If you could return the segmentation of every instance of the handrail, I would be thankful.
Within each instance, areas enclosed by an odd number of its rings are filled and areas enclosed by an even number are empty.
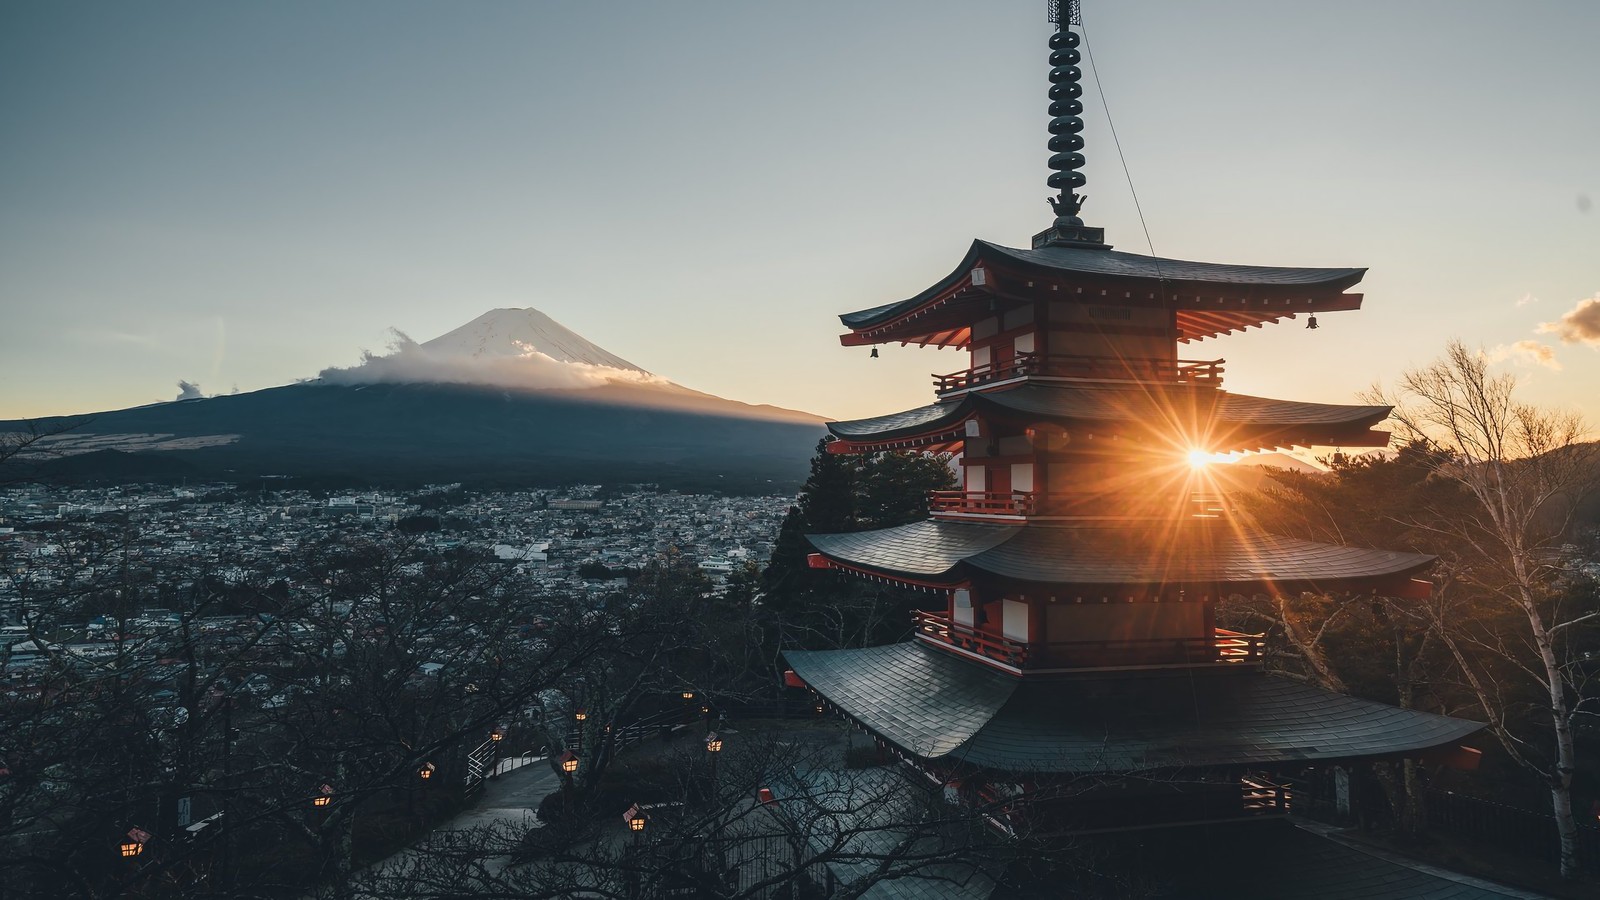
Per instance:
[[[1061,518],[1169,518],[1173,516],[1171,504],[1164,499],[1154,500],[1147,494],[1133,491],[1111,492],[1102,491],[1052,492],[1046,494],[1024,491],[997,492],[988,491],[940,490],[928,492],[928,504],[930,513],[978,514],[1018,516],[1047,516]],[[1229,514],[1227,500],[1222,494],[1194,492],[1189,497],[1187,519],[1219,519]]]
[[[914,633],[927,635],[950,645],[977,652],[994,659],[1019,667],[1026,662],[1027,644],[997,635],[986,634],[971,627],[952,622],[949,617],[923,610],[912,610]]]
[[[1015,491],[1005,492],[947,490],[930,491],[928,500],[930,512],[949,512],[1024,515],[1033,515],[1036,510],[1035,494],[1028,492]]]
[[[941,394],[1010,378],[1027,376],[1127,379],[1165,381],[1186,384],[1218,386],[1222,381],[1224,359],[1208,360],[1179,360],[1151,358],[1118,358],[1057,354],[1019,353],[1009,360],[978,365],[954,373],[933,375],[936,391]]]
[[[913,610],[913,629],[915,634],[1018,667],[1053,668],[1097,667],[1125,662],[1131,664],[1212,663],[1245,663],[1259,661],[1265,653],[1265,634],[1244,634],[1216,627],[1209,637],[1081,640],[1075,641],[1023,642],[954,622],[945,614],[923,610]]]

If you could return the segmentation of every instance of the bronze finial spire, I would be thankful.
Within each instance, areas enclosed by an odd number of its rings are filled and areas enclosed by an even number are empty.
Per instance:
[[[1054,154],[1048,162],[1052,172],[1047,184],[1059,190],[1059,197],[1048,198],[1058,217],[1071,220],[1060,224],[1083,225],[1077,216],[1086,198],[1075,191],[1087,181],[1080,170],[1086,162],[1081,152],[1083,145],[1082,94],[1079,45],[1081,37],[1069,29],[1073,24],[1081,25],[1081,10],[1079,0],[1066,0],[1064,11],[1062,0],[1048,0],[1049,19],[1058,26],[1049,43],[1051,49],[1050,132],[1049,148]]]
[[[1056,215],[1052,228],[1034,237],[1034,246],[1061,245],[1103,247],[1103,230],[1087,228],[1078,215],[1087,197],[1077,192],[1087,181],[1080,169],[1085,165],[1082,115],[1083,111],[1079,45],[1081,37],[1070,28],[1082,24],[1080,0],[1047,0],[1048,19],[1058,27],[1049,42],[1051,50],[1049,148],[1053,152],[1048,165],[1053,171],[1047,182],[1059,195],[1047,198]]]

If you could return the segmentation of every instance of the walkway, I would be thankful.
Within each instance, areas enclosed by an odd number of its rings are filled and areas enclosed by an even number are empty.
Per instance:
[[[536,827],[540,824],[534,816],[538,804],[544,797],[560,788],[560,778],[545,761],[547,757],[524,757],[498,761],[492,776],[485,781],[473,807],[465,810],[446,822],[440,824],[424,839],[445,831],[464,831],[489,825],[512,824]]]

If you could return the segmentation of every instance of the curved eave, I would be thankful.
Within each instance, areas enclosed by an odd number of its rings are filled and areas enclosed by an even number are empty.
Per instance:
[[[1019,531],[1019,527],[945,522],[926,520],[888,529],[842,534],[806,534],[807,540],[827,559],[846,568],[924,583],[957,583],[962,580],[958,567],[966,559],[1002,543]]]
[[[1093,302],[1170,302],[1177,310],[1178,340],[1188,342],[1295,318],[1296,314],[1359,309],[1362,296],[1341,291],[1361,281],[1366,269],[1241,266],[1158,258],[1107,250],[1055,247],[1021,251],[976,239],[954,271],[917,295],[901,301],[841,315],[840,320],[851,331],[840,338],[846,347],[893,341],[963,347],[971,339],[967,326],[990,310],[997,297],[1017,301],[1112,298]]]
[[[1359,282],[1367,271],[1363,268],[1330,268],[1278,267],[1213,263],[1146,256],[1118,251],[1054,246],[1031,249],[1017,249],[979,240],[974,244],[996,258],[1010,261],[1039,273],[1059,273],[1124,280],[1134,283],[1165,284],[1176,290],[1242,291],[1257,288],[1332,291],[1341,291]]]
[[[1258,300],[1253,307],[1247,302],[1243,308],[1228,308],[1226,298],[1212,299],[1198,295],[1177,298],[1176,322],[1178,342],[1188,343],[1270,325],[1286,319],[1295,320],[1300,313],[1308,314],[1360,310],[1363,299],[1362,294],[1337,294],[1325,297],[1285,298],[1281,305],[1275,305],[1272,300]]]
[[[1274,676],[1251,672],[1026,680],[1009,677],[916,642],[854,650],[784,651],[786,660],[800,678],[840,712],[904,752],[926,761],[1017,773],[1120,773],[1202,767],[1293,765],[1309,762],[1414,756],[1452,747],[1483,728],[1479,723],[1362,700]]]
[[[874,452],[893,449],[931,449],[961,440],[966,421],[978,416],[1024,424],[1047,422],[1070,427],[1090,426],[1100,433],[1167,442],[1182,441],[1215,452],[1299,446],[1382,447],[1388,444],[1389,434],[1371,429],[1390,415],[1391,407],[1300,402],[1183,388],[1093,388],[1036,384],[1026,384],[1001,390],[967,393],[958,398],[883,416],[827,424],[837,441],[829,446],[832,452]]]
[[[970,273],[985,246],[981,240],[974,240],[960,263],[946,276],[925,290],[910,298],[859,311],[840,314],[840,322],[853,331],[883,324],[906,315],[957,286],[964,283],[970,284]]]
[[[1084,592],[1090,600],[1132,589],[1158,589],[1168,585],[1206,585],[1225,593],[1322,591],[1332,593],[1375,590],[1402,596],[1412,589],[1411,578],[1426,571],[1437,559],[1431,555],[1320,543],[1220,526],[1174,536],[1170,531],[1123,528],[1072,528],[963,523],[929,519],[907,525],[858,533],[806,535],[827,562],[858,574],[926,586],[956,586],[981,573],[1014,583],[1055,586]]]
[[[937,759],[953,751],[987,724],[1016,689],[1017,680],[978,666],[955,669],[952,665],[966,665],[912,642],[847,651],[784,651],[785,660],[801,679],[847,715],[902,750],[922,759]]]
[[[1295,765],[1352,760],[1415,757],[1450,748],[1483,729],[1481,723],[1373,702],[1262,673],[1228,673],[1197,677],[1125,678],[1073,684],[1023,683],[994,717],[947,756],[950,760],[983,769],[1016,772],[1111,773],[1242,766]]]
[[[1221,531],[1196,536],[1186,541],[1128,538],[1125,532],[1031,527],[1010,540],[964,559],[967,567],[1016,582],[1070,585],[1088,590],[1138,587],[1155,588],[1168,584],[1213,584],[1223,593],[1319,591],[1333,593],[1378,589],[1398,593],[1409,586],[1412,577],[1429,569],[1437,559],[1431,555],[1344,546],[1234,530],[1224,525]]]

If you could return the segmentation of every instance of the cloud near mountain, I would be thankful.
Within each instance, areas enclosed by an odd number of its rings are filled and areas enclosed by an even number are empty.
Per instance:
[[[393,338],[385,354],[363,351],[361,363],[350,367],[329,367],[318,374],[320,382],[337,385],[387,384],[463,384],[523,390],[583,389],[619,383],[637,385],[670,385],[666,379],[639,370],[557,359],[526,342],[513,343],[511,350],[498,353],[465,354],[452,347],[418,343],[402,332],[391,328]]]
[[[1532,363],[1556,370],[1562,369],[1561,363],[1556,359],[1554,348],[1534,340],[1522,340],[1510,345],[1498,345],[1487,352],[1489,362],[1500,362],[1510,359],[1520,363]]]
[[[1594,296],[1578,301],[1574,308],[1563,314],[1558,321],[1541,323],[1537,329],[1542,333],[1553,333],[1565,344],[1586,344],[1600,349],[1600,292]]]

